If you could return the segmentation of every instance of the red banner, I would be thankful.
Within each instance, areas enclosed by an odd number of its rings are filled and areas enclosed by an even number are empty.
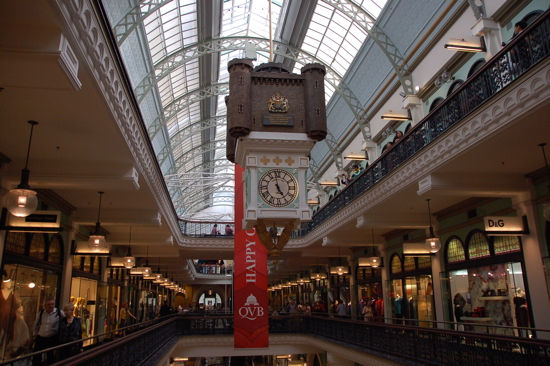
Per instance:
[[[234,246],[234,348],[267,348],[269,344],[268,321],[268,302],[267,285],[268,281],[267,264],[267,252],[254,230],[243,231],[240,224],[243,218],[243,185],[241,177],[242,169],[236,164],[235,169],[235,189],[236,193],[235,200],[235,226],[236,230]]]

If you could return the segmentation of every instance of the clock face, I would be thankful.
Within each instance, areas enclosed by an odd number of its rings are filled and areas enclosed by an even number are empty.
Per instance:
[[[293,174],[283,169],[272,169],[263,173],[259,180],[258,187],[258,191],[261,198],[265,203],[273,207],[285,207],[292,203],[298,197],[298,183]]]

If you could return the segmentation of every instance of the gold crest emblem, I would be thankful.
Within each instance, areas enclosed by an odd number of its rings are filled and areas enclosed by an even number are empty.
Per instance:
[[[288,99],[282,96],[278,93],[277,93],[269,99],[268,104],[268,110],[271,112],[280,113],[284,113],[288,112],[289,106]]]

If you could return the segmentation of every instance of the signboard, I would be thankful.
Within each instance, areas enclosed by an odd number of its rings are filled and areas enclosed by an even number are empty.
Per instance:
[[[489,236],[520,235],[525,233],[525,229],[523,219],[522,217],[500,217],[493,216],[489,217],[484,217],[485,226],[485,230]]]
[[[265,348],[269,346],[268,320],[267,265],[267,252],[254,229],[252,230],[242,230],[236,233],[235,238],[234,273],[234,348]]]
[[[8,226],[13,227],[38,228],[54,228],[59,229],[60,227],[61,211],[36,210],[34,213],[26,217],[18,217],[11,215],[8,216]]]
[[[263,114],[263,125],[266,126],[287,126],[291,127],[294,126],[294,115],[278,114]]]

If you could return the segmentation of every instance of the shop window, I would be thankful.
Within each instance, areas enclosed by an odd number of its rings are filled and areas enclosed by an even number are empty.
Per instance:
[[[404,270],[402,270],[402,265],[400,257],[396,254],[394,254],[391,260],[391,272],[394,273],[400,273]]]
[[[83,257],[79,256],[74,256],[73,261],[73,267],[74,269],[81,270],[82,268],[82,261]]]
[[[490,252],[489,245],[488,241],[485,235],[480,232],[476,232],[471,235],[468,244],[468,248],[469,258],[472,259],[486,257],[490,256]]]
[[[498,236],[494,238],[494,250],[495,254],[503,254],[512,252],[516,252],[521,250],[520,245],[519,238],[515,236]]]
[[[93,273],[99,275],[100,273],[100,259],[99,257],[95,257],[93,263]]]
[[[418,269],[429,268],[431,267],[431,257],[427,256],[425,257],[418,257],[417,259],[418,265]]]
[[[36,258],[43,259],[45,258],[46,248],[46,238],[47,238],[46,234],[35,233],[32,236],[31,244],[30,245],[29,256]]]
[[[48,261],[51,262],[58,264],[62,264],[62,240],[60,236],[56,235],[51,239],[48,251]]]
[[[412,271],[416,269],[416,267],[415,258],[410,256],[405,256],[404,259],[404,271]]]
[[[26,242],[26,234],[22,232],[8,232],[5,242],[5,249],[14,252],[18,253],[25,254]]]
[[[92,261],[92,257],[88,256],[87,256],[84,258],[83,271],[87,272],[91,272]]]
[[[462,261],[466,260],[465,256],[465,252],[464,247],[460,239],[456,238],[453,238],[448,242],[447,247],[447,262],[450,263]]]

